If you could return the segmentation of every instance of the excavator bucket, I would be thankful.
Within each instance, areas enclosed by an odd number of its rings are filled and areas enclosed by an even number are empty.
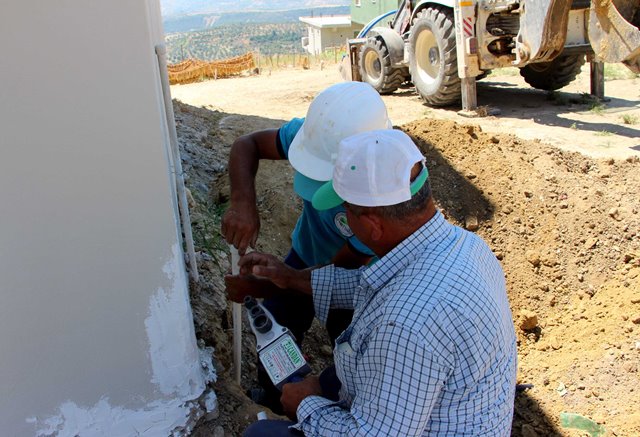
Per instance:
[[[611,63],[622,62],[635,73],[640,73],[640,0],[592,0],[590,9],[588,34],[591,45],[598,61]]]
[[[550,61],[563,51],[566,38],[566,32],[569,13],[568,0],[537,0],[526,3],[521,3],[520,28],[516,40],[516,60],[513,65],[519,66],[532,62]]]

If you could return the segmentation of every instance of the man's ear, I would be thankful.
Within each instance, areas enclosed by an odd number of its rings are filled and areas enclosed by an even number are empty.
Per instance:
[[[382,221],[378,215],[372,214],[363,213],[359,218],[363,221],[369,231],[370,237],[374,242],[381,240],[384,234],[384,230]]]

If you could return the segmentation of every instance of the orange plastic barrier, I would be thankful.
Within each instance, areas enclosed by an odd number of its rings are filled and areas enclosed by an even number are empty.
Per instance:
[[[255,67],[254,55],[250,52],[240,56],[223,60],[219,60],[208,62],[195,59],[188,59],[176,64],[172,64],[168,65],[169,80],[171,84],[181,84],[190,83],[202,80],[206,78],[223,78],[239,74],[244,71],[249,70]]]

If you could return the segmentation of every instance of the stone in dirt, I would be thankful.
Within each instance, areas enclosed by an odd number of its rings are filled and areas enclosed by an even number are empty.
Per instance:
[[[536,313],[532,311],[526,310],[522,310],[520,314],[520,318],[519,327],[524,331],[529,331],[535,329],[538,325],[538,317]]]
[[[609,216],[618,221],[622,220],[622,216],[621,212],[618,207],[614,207],[610,209],[609,208],[608,214]]]
[[[465,228],[470,231],[475,231],[479,229],[479,224],[478,219],[476,216],[470,215],[465,218]]]
[[[539,252],[534,250],[530,250],[526,251],[525,256],[528,262],[535,267],[539,266],[541,262],[541,257]]]

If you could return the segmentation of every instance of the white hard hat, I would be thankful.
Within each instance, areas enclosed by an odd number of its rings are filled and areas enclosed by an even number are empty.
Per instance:
[[[422,188],[428,178],[428,169],[424,166],[425,158],[410,137],[400,130],[387,129],[361,133],[344,139],[340,144],[332,180],[317,189],[312,199],[312,206],[319,210],[330,209],[346,201],[351,204],[368,207],[396,205],[407,201]],[[415,163],[422,163],[422,170],[412,183],[411,173]]]
[[[291,143],[288,154],[289,160],[295,170],[308,178],[318,181],[327,181],[332,178],[334,165],[340,141],[355,134],[372,130],[393,128],[388,116],[386,108],[379,94],[368,84],[361,82],[344,82],[329,87],[316,96],[310,105],[305,121]]]

